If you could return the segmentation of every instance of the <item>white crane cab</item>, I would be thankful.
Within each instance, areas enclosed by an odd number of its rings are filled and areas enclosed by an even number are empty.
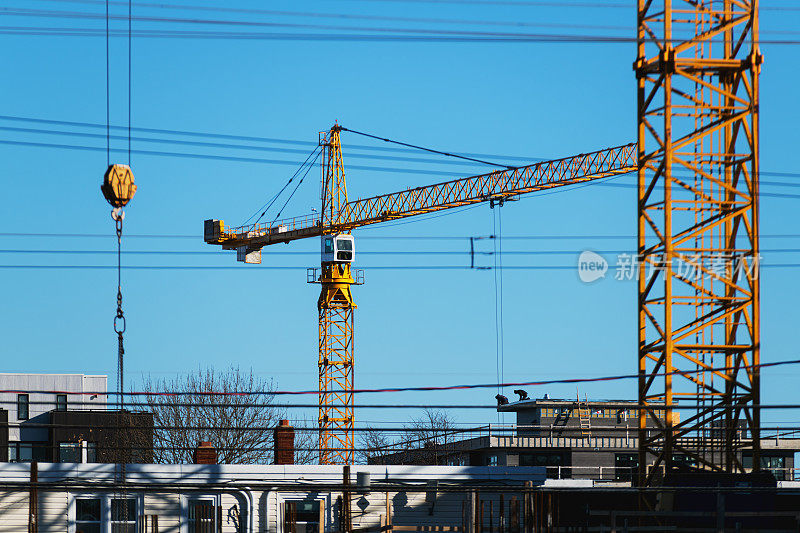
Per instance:
[[[337,234],[335,235],[323,235],[321,238],[321,258],[322,262],[350,263],[354,260],[354,237],[349,234]]]

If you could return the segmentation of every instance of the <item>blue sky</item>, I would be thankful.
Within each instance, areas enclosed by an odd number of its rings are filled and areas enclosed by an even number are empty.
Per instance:
[[[245,135],[312,142],[336,121],[350,128],[445,150],[537,158],[556,158],[635,141],[634,44],[585,43],[473,43],[353,42],[331,40],[175,39],[136,37],[133,44],[132,114],[135,127]],[[485,205],[460,212],[356,231],[358,267],[366,269],[366,285],[356,288],[356,386],[367,387],[492,382],[496,380],[494,273],[489,270],[375,269],[379,266],[469,265],[469,238],[492,234],[494,212]],[[317,241],[265,250],[263,265],[298,269],[128,270],[123,273],[128,385],[135,388],[143,375],[169,376],[206,365],[251,367],[283,389],[316,389],[317,285],[306,285],[304,268],[319,264]],[[575,270],[504,270],[504,376],[508,382],[636,372],[636,286],[606,277],[590,286],[580,282]],[[124,246],[127,251],[216,252],[202,242],[202,222],[209,217],[240,224],[284,184],[305,155],[257,150],[211,149],[134,141],[134,149],[280,159],[293,165],[208,160],[133,154],[132,165],[140,191],[127,209]],[[105,152],[0,144],[2,233],[104,234],[108,237],[27,237],[0,235],[2,265],[114,265],[114,254],[59,253],[63,251],[114,251],[113,224],[99,187],[106,164]],[[116,340],[112,328],[116,274],[113,270],[4,269],[0,327],[4,371],[108,373],[112,381],[116,366]],[[599,251],[612,262],[617,252],[635,247],[636,191],[627,187],[589,186],[529,197],[502,207],[502,233],[505,239],[503,251],[561,253],[504,255],[504,264],[572,266],[583,249]],[[105,124],[105,41],[101,36],[1,35],[0,46],[9,52],[0,89],[0,115]],[[526,27],[450,24],[447,29],[633,36],[635,9],[506,4],[361,1],[269,2],[268,9],[312,13],[522,22]],[[795,173],[797,46],[766,44],[761,96],[762,170]],[[404,172],[347,170],[351,198],[443,180],[414,170],[451,170],[453,178],[480,173],[485,166],[401,162],[358,158],[354,153],[430,157],[363,150],[356,146],[381,145],[343,133],[344,163],[408,169]],[[765,362],[799,358],[795,341],[798,268],[769,268],[762,273],[763,358]],[[797,198],[764,197],[761,210],[762,248],[800,249]],[[134,6],[141,16],[193,17],[297,23],[441,28],[445,25],[156,9]],[[127,123],[127,40],[116,36],[111,41],[111,114],[114,125]],[[491,404],[495,391],[363,396],[361,402]],[[240,266],[232,255],[125,255],[126,265]],[[765,403],[794,402],[798,369],[765,369],[762,388]],[[106,147],[104,139],[0,130],[0,140]],[[800,11],[764,11],[761,24],[764,37],[794,39]],[[104,28],[104,21],[1,14],[5,25]],[[318,204],[319,170],[313,169],[283,215],[305,214]],[[634,381],[580,386],[580,394],[600,398],[635,398]],[[103,3],[15,2],[13,7],[104,14]],[[799,195],[797,177],[771,177],[763,192]],[[0,120],[0,125],[100,134],[104,130]],[[404,420],[415,412],[361,410],[359,421]],[[495,422],[491,409],[455,412],[461,422]],[[575,397],[574,385],[530,390],[532,396]],[[799,263],[797,253],[764,251],[764,264]],[[137,28],[182,29],[186,24],[136,22]],[[309,146],[239,142],[250,146],[313,149]],[[765,420],[797,420],[793,413],[768,413]],[[264,4],[239,0],[231,7],[264,8]],[[145,238],[132,235],[182,235],[196,238]],[[493,256],[478,254],[478,265],[491,266]],[[492,251],[492,241],[479,240],[478,251]],[[461,252],[457,254],[386,254],[408,252]],[[126,163],[127,155],[116,151],[113,160]],[[632,175],[614,183],[635,183]],[[197,0],[182,5],[214,5]]]

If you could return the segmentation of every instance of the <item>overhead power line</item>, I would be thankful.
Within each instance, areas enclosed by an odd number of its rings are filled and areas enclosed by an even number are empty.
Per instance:
[[[579,239],[618,240],[635,239],[637,235],[583,234],[557,235],[541,234],[543,235],[503,235],[502,240],[574,240]],[[500,237],[489,235],[478,236],[470,235],[417,235],[359,235],[359,240],[454,240],[467,241],[471,238],[482,239],[491,239]],[[44,233],[22,232],[0,232],[0,237],[31,237],[54,238],[116,238],[115,234],[89,233]],[[202,241],[203,234],[128,234],[125,238],[166,239],[191,239]],[[762,239],[793,239],[800,238],[800,234],[786,233],[788,234],[763,234],[758,237]],[[223,252],[206,252],[210,253],[225,253]]]
[[[515,387],[532,387],[562,384],[591,383],[640,379],[640,374],[622,374],[593,377],[581,377],[496,383],[457,384],[434,386],[387,387],[354,389],[348,392],[355,394],[411,392],[443,392],[459,390],[506,388]],[[76,396],[90,396],[100,394],[110,396],[120,395],[130,397],[182,397],[186,396],[209,397],[276,396],[301,396],[318,394],[319,390],[268,390],[246,391],[211,391],[207,392],[193,391],[175,391],[169,392],[147,391],[114,392],[104,391],[82,391],[78,392],[46,389],[38,390],[28,390],[9,389],[0,391],[4,394],[22,393],[37,394],[61,394],[66,393]],[[676,370],[668,372],[658,372],[651,374],[657,377],[676,376],[688,376],[709,372],[720,372],[743,369],[740,367],[705,367],[694,370]],[[800,364],[800,359],[789,359],[749,365],[747,367],[761,369],[787,366]],[[661,408],[663,405],[650,405],[655,408]],[[685,406],[690,409],[695,406]]]
[[[0,126],[0,131],[23,133],[66,136],[96,139],[131,140],[140,143],[164,144],[206,148],[243,150],[248,151],[274,152],[296,154],[306,154],[308,149],[301,149],[267,146],[256,146],[243,144],[225,143],[176,139],[133,136],[129,139],[126,135],[106,135],[94,133],[70,131],[50,130],[35,128]],[[470,163],[441,159],[395,156],[349,152],[347,158],[353,158],[420,163],[433,164],[454,164],[462,166]]]
[[[381,137],[371,134],[350,129],[342,126],[341,130],[374,139],[393,144],[440,155],[469,161],[497,167],[505,167],[512,170],[514,167],[499,163],[494,163],[453,153],[438,150],[424,147],[403,142]]]
[[[253,143],[284,144],[310,147],[319,145],[317,141],[307,141],[258,136],[214,133],[161,128],[131,127],[132,131],[167,135],[240,141]],[[36,117],[28,117],[9,115],[0,115],[0,120],[22,122],[96,129],[106,129],[105,124],[77,121],[55,120]],[[527,162],[545,160],[540,157],[528,157],[467,152],[458,152],[458,155],[480,158],[491,158]],[[405,153],[415,151],[409,148],[363,145],[345,143],[348,150],[380,151]],[[249,147],[252,145],[232,144],[220,144],[221,147]],[[125,126],[112,125],[111,130],[127,130]],[[434,159],[426,159],[419,162],[428,162],[439,161]],[[54,132],[42,129],[42,133],[54,133]],[[296,153],[306,153],[306,149]],[[172,142],[168,138],[163,142]],[[353,156],[348,151],[348,157]]]
[[[519,37],[542,36],[537,34],[448,29],[425,27],[374,26],[356,25],[336,25],[332,24],[277,22],[274,16],[299,15],[293,12],[266,11],[262,13],[271,17],[266,20],[258,20],[251,16],[245,19],[188,18],[168,16],[135,15],[132,20],[142,23],[192,25],[256,27],[333,31],[352,31],[386,33],[456,36],[501,37]],[[563,23],[559,24],[534,22],[485,22],[445,19],[381,16],[347,15],[313,15],[306,13],[298,16],[308,19],[351,20],[413,23],[428,26],[432,24],[438,25],[485,26],[525,28],[549,28],[605,30],[611,29],[626,31],[626,27]],[[0,13],[8,16],[95,20],[102,18],[100,14],[89,11],[61,10],[7,6],[0,9]],[[129,20],[128,14],[116,14],[108,13],[109,20]],[[251,10],[245,13],[249,15],[260,14]]]
[[[308,266],[259,265],[236,266],[202,265],[128,265],[121,268],[125,270],[201,271],[206,270],[236,270],[244,272],[256,272],[266,270],[284,270],[307,271]],[[472,267],[468,265],[364,265],[363,269],[372,270],[429,271],[443,271],[464,270],[487,271],[496,267],[490,266]],[[0,266],[1,270],[101,270],[116,269],[116,266],[108,265],[64,265],[42,264],[6,264]],[[517,270],[556,271],[560,270],[571,271],[576,270],[576,265],[503,265],[496,268],[504,270]],[[800,267],[800,263],[761,263],[759,269],[794,269]]]
[[[484,256],[499,255],[577,255],[586,250],[582,248],[569,250],[501,250],[497,251],[467,250],[417,250],[359,251],[358,255],[388,255],[461,256],[480,255]],[[0,254],[55,254],[98,255],[117,254],[115,250],[98,250],[40,249],[0,249]],[[176,255],[227,256],[234,251],[191,251],[169,250],[129,250],[121,253],[125,255]],[[320,251],[310,251],[270,250],[266,255],[285,255],[318,256]],[[800,248],[760,248],[760,253],[800,253]],[[634,249],[619,249],[617,250],[591,250],[598,254],[636,254]]]
[[[580,8],[615,9],[632,9],[631,3],[619,3],[599,1],[595,2],[567,2],[540,0],[348,0],[360,2],[406,3],[425,4],[447,4],[476,5],[532,7]],[[786,11],[800,11],[800,7],[790,6],[768,6],[759,8],[763,10]]]
[[[161,157],[174,157],[235,162],[270,164],[295,166],[301,163],[297,161],[222,155],[217,154],[177,152],[154,150],[131,149],[130,152],[134,154]],[[453,178],[459,177],[458,173],[445,171],[425,169],[414,169],[368,165],[356,165],[348,164],[347,168],[351,170],[360,170],[393,173],[431,175]],[[0,139],[0,144],[38,148],[50,148],[80,151],[106,152],[108,148],[104,147],[28,141],[4,139]],[[638,186],[634,184],[610,183],[611,178],[604,181],[598,181],[572,187],[568,190],[574,190],[588,186],[634,188]],[[800,195],[777,193],[759,192],[760,196],[790,199],[800,199]],[[129,150],[122,148],[111,148],[110,151],[125,153]],[[557,191],[542,192],[538,196],[550,194]],[[787,185],[781,183],[773,182],[773,185]]]
[[[318,142],[269,137],[192,131],[163,128],[137,127],[131,126],[130,130],[145,133],[152,133],[166,135],[241,141],[250,143],[281,144],[316,147]],[[289,153],[306,154],[308,150],[296,149],[283,149],[254,146],[250,144],[219,143],[203,142],[194,143],[178,139],[139,137],[133,137],[136,141],[186,145],[204,147],[262,150]],[[463,164],[445,159],[395,158],[357,154],[349,150],[400,152],[404,153],[417,151],[419,148],[375,146],[345,143],[348,150],[347,157],[359,157],[425,163],[438,163]],[[0,120],[95,129],[106,129],[106,124],[77,121],[60,120],[0,114]],[[483,158],[516,161],[529,163],[548,160],[540,156],[533,157],[491,154],[490,153],[460,152],[452,152],[453,156],[460,158]],[[0,126],[0,130],[35,133],[95,137],[99,136],[82,132]],[[800,177],[800,172],[780,172],[759,170],[761,175],[780,177]],[[127,126],[110,125],[111,130],[127,130]],[[111,139],[128,139],[122,136],[112,136]]]
[[[349,33],[335,32],[325,33],[213,31],[155,30],[135,29],[132,35],[138,39],[145,38],[158,38],[290,41],[351,42],[389,42],[466,44],[470,43],[523,44],[527,43],[604,44],[630,44],[638,42],[635,37],[626,36],[561,34],[508,34],[484,32],[472,32],[478,35],[473,35],[467,32],[419,32],[423,34],[409,34],[399,30],[387,29],[385,33]],[[0,26],[0,34],[26,36],[95,37],[105,36],[105,31],[93,28],[22,26]],[[800,39],[759,39],[757,45],[800,45]],[[111,29],[110,36],[128,36],[127,31]],[[723,44],[722,39],[708,39],[705,43]],[[682,43],[686,41],[675,38],[671,42]]]
[[[514,21],[509,20],[505,21],[482,19],[459,19],[435,17],[419,17],[376,15],[349,13],[304,12],[221,6],[209,6],[137,2],[137,7],[141,9],[148,9],[228,13],[285,17],[345,20],[357,20],[435,24],[490,26],[580,28],[593,29],[629,30],[628,26],[614,25],[584,24],[569,23]],[[61,3],[92,5],[102,5],[104,0],[39,0],[50,3],[54,2]],[[126,2],[114,1],[109,4],[124,6]]]

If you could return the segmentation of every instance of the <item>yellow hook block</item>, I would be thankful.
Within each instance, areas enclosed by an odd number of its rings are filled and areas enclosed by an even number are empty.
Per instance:
[[[105,174],[101,190],[107,201],[115,208],[123,207],[132,199],[138,187],[134,183],[134,177],[131,169],[128,165],[114,164],[109,166]]]

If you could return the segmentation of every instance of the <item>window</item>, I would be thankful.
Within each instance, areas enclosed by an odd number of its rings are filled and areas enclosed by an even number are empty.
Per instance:
[[[327,236],[324,240],[324,253],[333,253],[333,239]]]
[[[29,417],[29,394],[17,394],[17,420],[27,420]]]
[[[538,453],[521,453],[519,456],[519,466],[561,466],[565,465],[564,454],[557,452],[540,452]]]
[[[498,456],[494,454],[486,456],[486,466],[498,466],[499,463]]]
[[[221,511],[221,507],[215,507],[213,499],[191,500],[188,507],[188,533],[215,533],[217,516]]]
[[[570,469],[566,468],[568,465],[565,454],[560,452],[535,452],[531,453],[519,453],[519,466],[539,466],[546,467],[547,478],[566,478],[570,477]]]
[[[56,395],[56,411],[67,411],[67,395],[65,394],[60,394]]]
[[[775,476],[776,480],[781,481],[787,480],[787,472],[786,468],[785,457],[779,456],[768,456],[762,455],[760,459],[762,469],[769,471]],[[743,456],[743,466],[747,469],[752,469],[753,465],[753,459],[751,454],[748,453]]]
[[[639,461],[637,453],[619,453],[615,455],[615,481],[632,481],[635,474],[638,470]]]
[[[97,462],[96,442],[90,442],[74,443],[70,442],[59,442],[58,458],[58,462],[65,463],[80,463],[84,462],[84,456],[83,451],[85,447],[86,452],[85,461],[89,463],[93,463]]]
[[[27,442],[11,442],[9,445],[9,462],[48,462],[48,451],[45,443]]]
[[[672,458],[674,466],[683,467],[697,467],[697,460],[684,454],[673,454]]]
[[[284,501],[284,522],[283,533],[318,533],[323,530],[320,500],[306,500],[304,501]]]
[[[58,462],[65,463],[81,463],[81,451],[79,443],[61,442],[63,443],[59,443],[59,453]]]
[[[132,499],[111,499],[111,533],[136,533],[136,500]]]
[[[74,523],[74,529],[68,529],[76,533],[137,533],[137,524],[140,505],[143,503],[140,496],[123,498],[115,498],[111,495],[96,495],[80,495],[75,497],[74,506],[70,511],[71,526]]]
[[[454,456],[449,457],[447,463],[451,466],[463,466],[467,465],[467,457],[462,455]]]
[[[98,462],[97,459],[97,451],[95,442],[86,442],[87,453],[86,462],[89,463],[94,463]]]
[[[75,500],[75,515],[76,533],[101,533],[101,514],[102,500],[99,498],[79,498]]]

